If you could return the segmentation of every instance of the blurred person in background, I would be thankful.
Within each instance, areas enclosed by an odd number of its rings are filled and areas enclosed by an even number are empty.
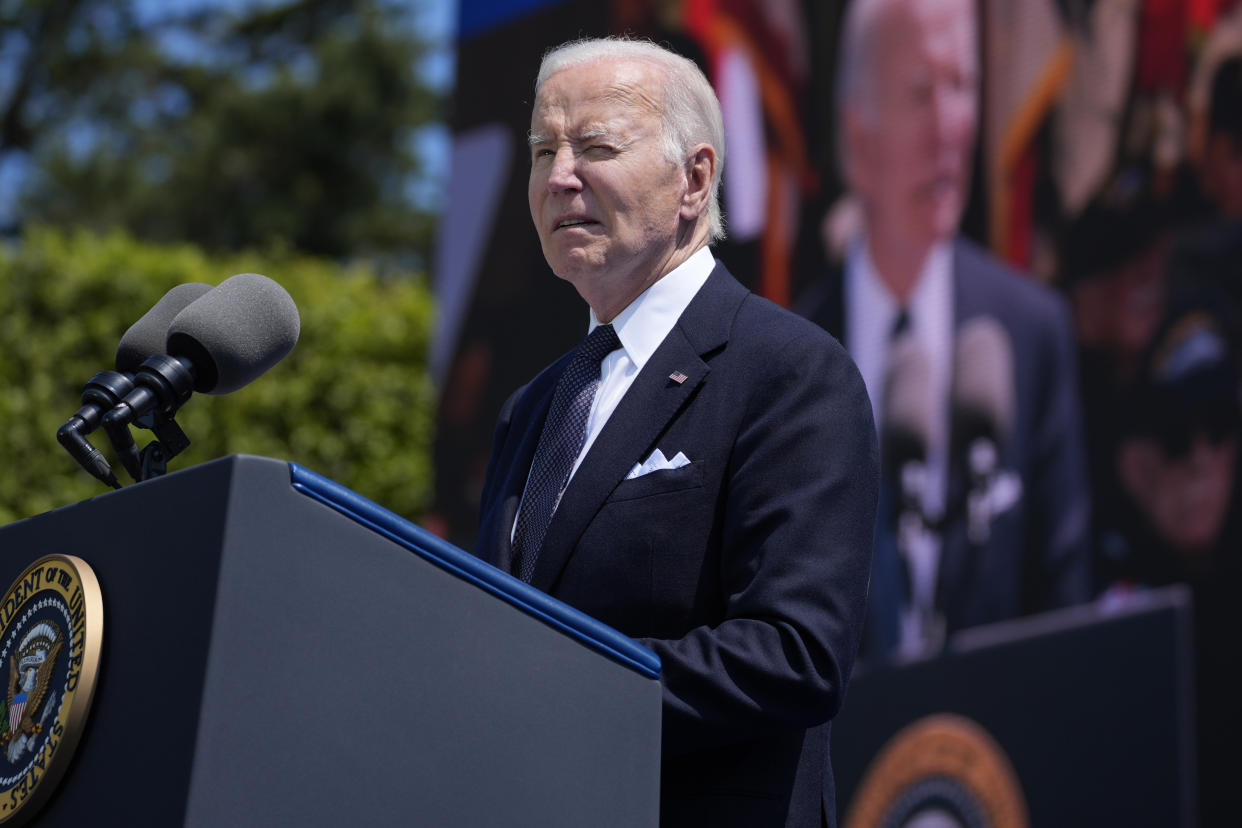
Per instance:
[[[887,457],[896,443],[885,436],[895,409],[886,398],[911,395],[891,385],[902,372],[928,404],[912,405],[920,449],[916,464],[886,465],[863,653],[871,664],[934,652],[953,631],[1090,599],[1089,504],[1072,332],[1066,307],[1055,293],[1006,267],[958,234],[968,194],[979,113],[978,29],[972,0],[857,0],[846,9],[838,73],[837,118],[842,175],[861,209],[863,229],[848,245],[843,266],[814,283],[799,299],[795,308],[838,337],[858,362],[874,406]],[[998,396],[994,440],[996,469],[978,486],[953,414],[961,372],[953,368],[965,327],[985,319],[995,345],[981,353],[998,367],[989,381],[973,383]],[[987,503],[982,527],[966,503]],[[904,484],[911,479],[922,481],[913,492]],[[896,367],[898,349],[908,365]]]
[[[1233,221],[1242,220],[1242,56],[1234,55],[1221,61],[1212,76],[1208,103],[1206,132],[1199,168],[1201,185],[1207,198],[1215,207],[1221,217]]]
[[[1169,288],[1167,272],[1174,237],[1173,212],[1167,203],[1151,196],[1147,177],[1135,169],[1122,174],[1066,228],[1060,241],[1059,278],[1070,299],[1074,326],[1079,348],[1080,389],[1085,421],[1085,438],[1092,499],[1093,544],[1096,554],[1107,557],[1119,554],[1114,545],[1106,544],[1123,500],[1116,462],[1119,436],[1116,425],[1127,404],[1123,394],[1133,385],[1158,328],[1167,314]]]
[[[1069,226],[1061,242],[1059,279],[1070,299],[1075,334],[1082,349],[1084,375],[1107,381],[1112,388],[1130,382],[1136,375],[1142,359],[1166,313],[1168,286],[1166,276],[1175,230],[1169,206],[1137,189],[1122,195],[1109,194],[1093,201]],[[1084,393],[1094,390],[1083,383]]]
[[[1227,316],[1223,321],[1236,339],[1238,320],[1242,319],[1242,56],[1235,55],[1221,60],[1212,75],[1205,118],[1206,127],[1198,162],[1198,178],[1210,212],[1195,230],[1183,234],[1174,250],[1170,267],[1170,281],[1180,291],[1207,291],[1217,295],[1225,304]]]
[[[1187,583],[1193,594],[1197,733],[1201,822],[1205,825],[1235,824],[1242,807],[1242,791],[1237,784],[1242,767],[1238,746],[1242,731],[1238,700],[1242,695],[1242,653],[1237,637],[1242,624],[1242,513],[1238,480],[1238,453],[1242,416],[1239,400],[1240,375],[1237,351],[1216,303],[1200,298],[1172,311],[1156,336],[1113,424],[1120,434],[1116,462],[1124,500],[1105,541],[1109,552],[1102,561],[1101,576],[1114,599],[1138,588]]]

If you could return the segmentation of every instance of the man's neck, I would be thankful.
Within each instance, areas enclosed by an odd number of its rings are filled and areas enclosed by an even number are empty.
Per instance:
[[[601,323],[609,323],[638,297],[660,279],[681,265],[697,252],[708,244],[708,234],[705,226],[691,228],[684,236],[680,234],[670,254],[656,276],[642,281],[629,283],[630,292],[620,295],[609,295],[605,293],[589,296],[580,291]]]
[[[868,253],[878,278],[902,305],[907,303],[915,289],[934,244],[912,243],[907,239],[901,239],[899,235],[874,234],[869,227],[867,241]]]

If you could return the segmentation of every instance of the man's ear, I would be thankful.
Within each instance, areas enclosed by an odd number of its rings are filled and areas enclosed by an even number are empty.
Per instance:
[[[708,143],[696,146],[686,165],[687,186],[682,201],[680,212],[681,219],[694,220],[707,213],[713,183],[718,162],[716,152]]]

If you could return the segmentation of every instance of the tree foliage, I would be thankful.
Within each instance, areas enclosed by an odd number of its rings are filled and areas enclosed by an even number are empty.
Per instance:
[[[0,476],[0,525],[105,492],[107,488],[79,468],[57,442],[55,432],[78,408],[81,388],[96,372],[112,368],[116,346],[124,331],[174,285],[192,281],[217,284],[237,272],[261,272],[279,282],[291,293],[301,313],[301,335],[292,354],[255,382],[225,397],[194,396],[176,417],[193,444],[169,463],[171,471],[238,451],[297,461],[412,519],[418,519],[430,498],[433,389],[425,368],[432,312],[428,289],[413,278],[382,278],[362,266],[346,268],[324,260],[284,251],[207,256],[191,245],[152,245],[117,231],[102,237],[86,232],[31,228],[19,244],[0,249],[0,306],[6,310],[0,333],[0,423],[4,424],[6,473]],[[128,481],[101,429],[89,437],[113,463],[119,479]],[[151,438],[150,432],[134,429],[140,447]]]
[[[122,227],[140,238],[156,241],[191,241],[209,250],[239,250],[282,243],[302,251],[337,258],[382,256],[418,266],[425,264],[432,218],[413,204],[408,191],[420,169],[412,138],[416,129],[438,117],[438,97],[420,79],[416,65],[426,50],[411,19],[410,4],[385,0],[301,0],[243,5],[236,11],[177,11],[182,4],[167,4],[157,17],[140,18],[132,3],[103,0],[17,0],[0,4],[0,76],[0,152],[24,153],[33,171],[22,192],[20,214],[28,221],[103,229]]]

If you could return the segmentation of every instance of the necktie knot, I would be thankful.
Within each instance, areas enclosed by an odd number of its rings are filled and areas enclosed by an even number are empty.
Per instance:
[[[584,339],[579,348],[576,358],[591,363],[597,364],[608,354],[620,347],[620,342],[615,330],[611,324],[603,324],[598,326]]]
[[[894,340],[898,338],[909,330],[911,326],[911,319],[908,307],[902,306],[899,311],[890,330],[890,340]]]

